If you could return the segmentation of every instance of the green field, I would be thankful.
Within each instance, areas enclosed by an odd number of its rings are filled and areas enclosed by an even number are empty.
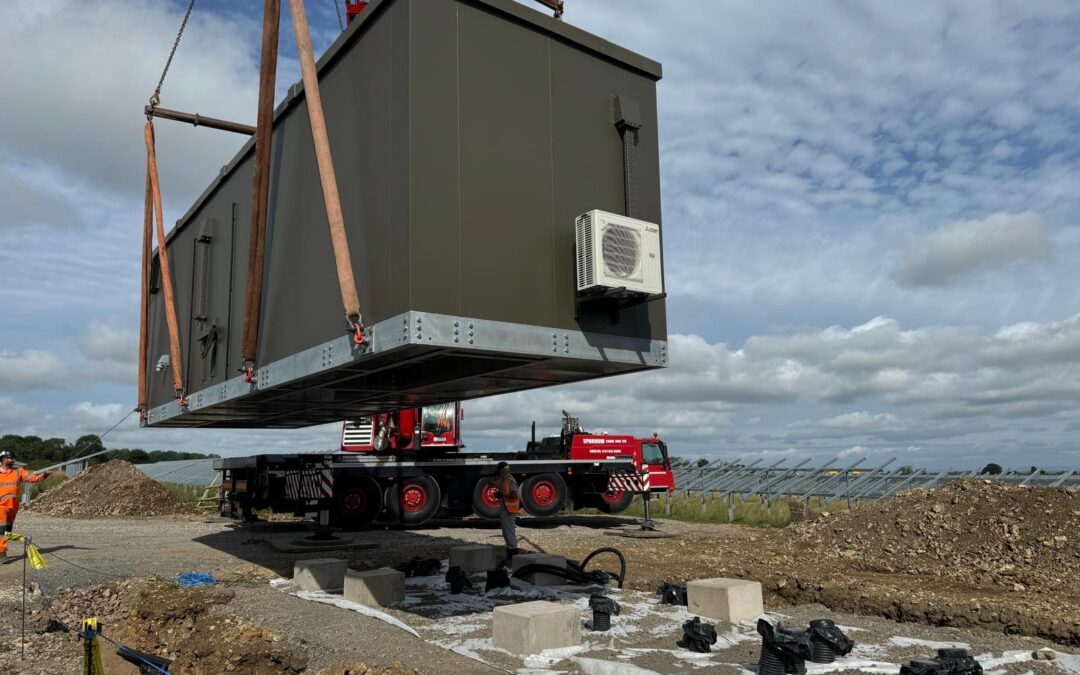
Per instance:
[[[729,520],[729,501],[714,494],[707,494],[703,497],[698,493],[687,494],[680,491],[670,495],[670,514],[667,509],[668,495],[663,495],[652,499],[652,514],[654,518],[665,518],[689,522],[708,523],[735,523],[760,526],[783,527],[792,522],[790,503],[786,497],[775,499],[770,507],[755,495],[745,499],[738,495],[733,496],[734,518]],[[819,497],[810,497],[807,507],[807,518],[813,518],[823,511],[832,512],[846,511],[848,507],[844,500],[838,500],[826,506]],[[645,509],[639,497],[621,515],[643,518]]]

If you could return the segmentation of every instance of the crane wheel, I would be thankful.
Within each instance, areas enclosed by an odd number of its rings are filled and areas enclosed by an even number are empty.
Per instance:
[[[500,505],[496,490],[489,478],[481,478],[477,482],[473,489],[472,502],[472,508],[474,513],[481,518],[491,520],[499,519]]]
[[[441,491],[436,480],[429,476],[418,476],[404,479],[386,489],[385,500],[386,510],[392,521],[408,526],[418,526],[430,520],[437,512],[441,503]]]
[[[600,511],[610,514],[616,514],[625,511],[632,503],[636,493],[625,491],[618,491],[614,492],[609,492],[599,495],[597,499],[597,506]]]
[[[568,491],[567,485],[561,475],[554,473],[545,473],[529,477],[521,487],[521,502],[526,511],[533,516],[540,517],[554,516],[562,510],[566,503]]]
[[[374,479],[368,478],[362,478],[351,481],[336,484],[334,488],[333,508],[331,512],[331,525],[345,529],[361,529],[371,524],[378,516],[382,508],[382,492]]]

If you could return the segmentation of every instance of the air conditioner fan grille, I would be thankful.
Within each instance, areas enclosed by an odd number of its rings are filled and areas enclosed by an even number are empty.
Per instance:
[[[640,258],[640,243],[638,233],[632,229],[624,226],[613,224],[608,224],[603,231],[602,242],[602,254],[605,266],[610,274],[618,278],[627,279],[633,276],[638,269]]]

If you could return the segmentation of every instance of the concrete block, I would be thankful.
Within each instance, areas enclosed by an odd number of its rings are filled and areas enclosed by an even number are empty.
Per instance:
[[[293,579],[300,588],[305,591],[337,591],[342,589],[347,568],[347,561],[337,558],[317,558],[294,561]]]
[[[497,569],[500,565],[499,551],[497,547],[486,545],[462,545],[449,548],[449,566],[460,566],[464,572],[482,572]]]
[[[380,569],[359,571],[350,569],[346,573],[344,583],[344,596],[346,600],[368,606],[388,606],[403,602],[405,595],[405,576],[402,572],[389,568],[378,568]]]
[[[566,569],[566,557],[535,553],[515,555],[512,560],[512,571],[516,573],[521,568],[533,564],[544,564]],[[523,581],[538,586],[548,586],[563,585],[567,583],[565,578],[542,572],[528,574],[518,577]]]
[[[533,601],[519,604],[496,607],[493,612],[493,646],[516,655],[536,654],[546,649],[565,648],[579,645],[581,641],[581,614],[575,607],[546,601]]]
[[[688,611],[692,614],[728,622],[752,621],[763,613],[762,587],[758,581],[739,579],[714,578],[688,582],[687,587]]]

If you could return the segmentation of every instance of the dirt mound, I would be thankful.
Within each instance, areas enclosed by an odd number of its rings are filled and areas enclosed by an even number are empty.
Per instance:
[[[617,544],[629,561],[628,586],[637,590],[654,590],[663,580],[680,582],[711,577],[733,577],[760,580],[769,606],[821,603],[835,610],[935,625],[978,628],[1046,638],[1071,647],[1080,646],[1080,521],[1080,490],[1016,486],[971,479],[930,491],[914,490],[883,500],[862,503],[854,512],[842,512],[780,529],[725,525],[664,524],[664,531],[687,533],[670,539],[622,540]],[[555,530],[550,537],[531,529],[528,538],[578,560],[598,545],[595,536],[577,541]]]
[[[832,559],[845,559],[850,567],[876,572],[941,577],[979,586],[998,585],[1008,590],[1057,589],[1080,578],[1080,533],[1076,532],[1080,516],[1080,493],[1073,489],[1020,487],[987,480],[958,481],[933,491],[913,490],[846,512],[792,527],[791,545]]]
[[[130,463],[120,460],[113,460],[91,467],[69,480],[49,490],[25,507],[28,511],[42,515],[83,518],[116,517],[191,516],[204,515],[201,511],[185,502],[163,485],[149,478]]]
[[[336,663],[331,665],[322,675],[417,675],[421,671],[414,669],[409,669],[399,662],[396,661],[387,666],[368,666],[364,661],[359,661],[353,664]]]
[[[306,657],[281,647],[277,636],[268,629],[216,610],[215,606],[225,605],[233,598],[232,592],[216,587],[182,588],[155,578],[115,582],[61,592],[53,599],[53,612],[58,619],[77,628],[80,617],[98,616],[105,635],[125,645],[146,653],[160,655],[172,659],[171,673],[197,675],[224,673],[243,675],[294,675],[304,672],[307,664]],[[33,615],[31,624],[37,631],[58,630],[56,624],[50,624],[45,610],[39,609]]]

